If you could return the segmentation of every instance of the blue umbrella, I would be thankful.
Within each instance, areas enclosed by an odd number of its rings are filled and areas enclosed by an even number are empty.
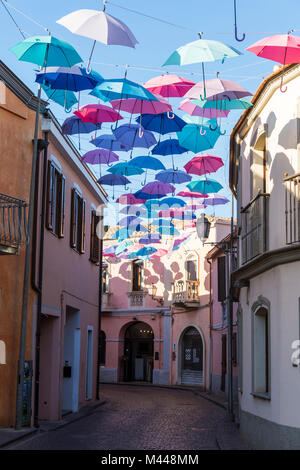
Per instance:
[[[156,132],[163,135],[173,132],[180,132],[187,123],[181,119],[181,118],[174,114],[171,120],[168,116],[169,113],[165,112],[160,114],[145,114],[136,120],[136,122],[141,123],[142,127],[145,129]]]
[[[44,91],[48,97],[50,99],[58,104],[62,106],[67,110],[71,110],[72,106],[77,103],[78,103],[78,101],[74,93],[70,91],[58,90],[53,89],[50,87],[43,84],[41,84],[41,87]]]
[[[164,155],[162,156],[171,155],[181,154],[189,151],[188,150],[188,149],[180,145],[178,140],[176,139],[169,139],[162,141],[155,146],[152,150],[151,153],[154,155]]]
[[[137,217],[145,215],[147,213],[146,209],[140,206],[136,205],[128,205],[130,206],[126,206],[119,211],[121,214],[132,215],[137,216]]]
[[[157,249],[153,247],[144,247],[142,248],[136,252],[136,256],[139,257],[149,256],[157,251]]]
[[[118,255],[127,250],[127,248],[133,244],[135,242],[128,240],[126,240],[119,244],[116,250],[115,249],[115,254]]]
[[[168,208],[171,207],[182,207],[186,206],[186,202],[179,198],[171,197],[167,197],[169,198],[165,198],[160,201],[159,200],[160,209],[162,205]]]
[[[119,79],[110,79],[104,80],[94,88],[90,95],[96,96],[102,99],[103,95],[109,101],[117,99],[126,99],[135,98],[148,101],[159,101],[154,95],[141,85],[135,82],[129,80],[125,78],[121,78]]]
[[[122,226],[128,227],[130,228],[134,228],[138,225],[139,225],[141,221],[142,220],[135,216],[129,216],[123,218],[119,221],[118,221],[117,225]]]
[[[65,120],[62,126],[62,132],[64,135],[85,134],[93,132],[101,129],[101,123],[97,124],[91,123],[84,123],[81,119],[76,116],[71,116]]]
[[[107,149],[113,151],[127,151],[133,148],[126,144],[124,144],[118,141],[113,135],[109,134],[103,134],[101,135],[95,139],[90,141],[93,145],[99,148],[102,148]]]
[[[139,241],[140,244],[144,244],[145,245],[154,243],[161,243],[161,236],[157,234],[151,233],[148,234],[142,237]]]
[[[121,175],[107,174],[98,179],[98,183],[101,185],[105,185],[112,186],[113,188],[113,200],[114,198],[114,187],[117,186],[123,185],[125,186],[130,183],[130,179],[129,181],[125,176]]]
[[[141,199],[146,201],[152,199],[159,199],[164,197],[164,195],[158,194],[153,194],[145,193],[141,190],[140,190],[133,194],[137,199]]]
[[[45,72],[41,72],[37,73],[35,82],[49,86],[53,89],[56,89],[73,91],[78,92],[84,90],[93,89],[99,82],[89,74],[87,74],[85,70],[77,66],[71,67],[48,67]]]
[[[116,139],[120,141],[123,144],[131,147],[132,148],[138,147],[141,148],[148,148],[156,144],[156,140],[152,132],[145,130],[136,124],[124,124],[113,130],[113,133]]]
[[[167,170],[159,172],[155,177],[155,179],[164,183],[179,184],[185,183],[186,182],[191,181],[192,177],[186,173],[187,172],[181,170],[167,169]]]
[[[134,230],[131,230],[127,228],[123,227],[116,231],[112,237],[114,239],[119,239],[120,241],[125,240],[130,237]]]
[[[139,168],[155,170],[165,170],[165,167],[159,159],[149,156],[140,156],[132,159],[129,163],[130,165],[139,167]]]

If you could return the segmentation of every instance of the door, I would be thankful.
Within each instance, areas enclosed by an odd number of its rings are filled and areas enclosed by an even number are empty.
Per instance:
[[[203,385],[203,343],[202,338],[198,330],[194,327],[190,327],[184,334],[182,340],[182,350],[181,355],[182,359],[181,382],[182,384],[191,385]]]

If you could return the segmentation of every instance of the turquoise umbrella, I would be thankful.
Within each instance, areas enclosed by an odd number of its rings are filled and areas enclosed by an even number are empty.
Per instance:
[[[167,226],[169,227],[163,226],[159,226],[157,230],[161,235],[170,235],[174,236],[175,235],[179,235],[180,232],[173,226]]]
[[[190,190],[194,192],[198,192],[202,194],[215,193],[216,193],[222,189],[223,187],[219,182],[213,179],[210,179],[206,178],[208,179],[199,180],[190,182],[187,186]]]
[[[186,206],[186,202],[183,200],[179,198],[173,197],[170,197],[162,199],[159,202],[160,209],[161,211],[161,207],[171,208],[178,207],[182,207]]]
[[[71,67],[74,65],[83,61],[73,46],[50,35],[46,36],[35,36],[27,38],[10,49],[16,56],[20,60],[36,64],[42,67],[51,66]]]
[[[208,149],[212,149],[215,145],[217,141],[221,134],[219,126],[215,130],[211,130],[210,127],[203,126],[199,124],[187,124],[182,130],[182,131],[177,133],[179,144],[195,153],[197,153]]]
[[[136,166],[133,166],[126,162],[120,162],[111,167],[108,171],[109,173],[122,175],[127,176],[135,175],[139,175],[144,173],[143,169]]]
[[[135,242],[128,240],[126,240],[119,244],[116,250],[115,249],[115,254],[118,255],[125,251],[130,246]]]
[[[78,102],[78,101],[74,93],[70,91],[62,90],[55,90],[50,87],[43,84],[41,84],[41,86],[44,91],[48,97],[48,98],[57,103],[63,107],[67,110],[71,110],[72,106]]]
[[[216,109],[224,110],[225,111],[237,109],[246,109],[253,106],[247,99],[243,99],[219,100],[201,100],[195,99],[191,100],[191,104],[192,103],[203,108]]]
[[[135,82],[131,81],[126,78],[120,79],[111,79],[105,80],[101,83],[96,86],[89,94],[100,98],[105,97],[110,101],[116,99],[124,99],[135,98],[148,101],[159,101],[154,95],[141,85]]]
[[[159,218],[160,219],[153,220],[151,223],[151,225],[155,226],[168,227],[174,227],[174,226],[170,220]]]

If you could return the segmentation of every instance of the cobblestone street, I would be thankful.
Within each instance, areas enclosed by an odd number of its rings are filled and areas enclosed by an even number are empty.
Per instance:
[[[45,432],[42,431],[27,440],[11,445],[9,449],[24,450],[189,450],[248,449],[239,436],[239,432],[235,425],[229,421],[226,411],[222,408],[191,391],[140,386],[114,385],[101,385],[101,400],[105,400],[105,404],[95,409],[93,413],[58,429]]]

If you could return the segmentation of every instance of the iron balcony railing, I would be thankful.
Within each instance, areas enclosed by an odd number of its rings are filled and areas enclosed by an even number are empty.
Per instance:
[[[13,254],[17,252],[21,244],[26,244],[28,240],[27,211],[28,204],[24,201],[4,194],[0,193],[0,253],[11,253]]]
[[[256,257],[267,251],[268,247],[268,230],[269,194],[260,192],[251,201],[247,206],[241,209],[242,223],[241,241],[242,243],[242,264],[244,264]]]
[[[199,303],[200,299],[199,292],[199,285],[200,285],[199,281],[178,281],[173,284],[173,303],[183,303],[181,304],[190,303]]]
[[[286,244],[291,244],[295,243],[300,242],[300,173],[298,173],[290,176],[289,177],[286,173],[284,178],[285,192],[285,222]]]

